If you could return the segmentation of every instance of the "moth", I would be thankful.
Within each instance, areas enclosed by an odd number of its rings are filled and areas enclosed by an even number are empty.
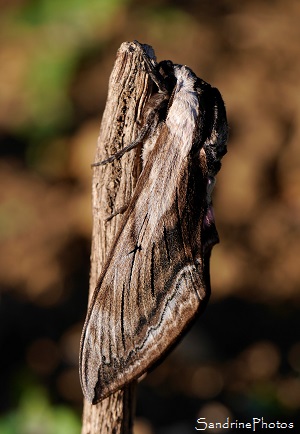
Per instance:
[[[218,90],[196,76],[190,68],[167,61],[158,64],[143,51],[143,62],[153,84],[153,93],[144,111],[143,126],[137,140],[123,150],[100,164],[110,163],[141,142],[143,146],[143,167],[132,198],[123,217],[122,223],[95,289],[87,315],[82,334],[80,354],[80,377],[84,396],[90,402],[95,404],[139,377],[165,356],[180,338],[207,303],[210,293],[209,259],[212,247],[218,242],[211,197],[216,175],[221,165],[220,161],[225,153],[228,130],[224,103]]]

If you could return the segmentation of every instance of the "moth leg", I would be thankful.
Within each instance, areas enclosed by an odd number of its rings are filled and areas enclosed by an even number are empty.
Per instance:
[[[107,222],[111,220],[111,219],[117,215],[122,214],[127,210],[128,204],[125,205],[118,209],[108,217],[103,220],[106,222]]]
[[[143,54],[143,58],[146,68],[147,72],[149,75],[151,79],[155,84],[157,86],[159,94],[160,93],[166,94],[169,92],[168,91],[164,82],[163,78],[160,73],[157,69],[152,63],[148,56],[144,52]]]
[[[112,155],[108,158],[100,162],[98,162],[91,164],[91,167],[95,167],[107,164],[119,159],[127,152],[133,149],[143,142],[143,141],[149,132],[151,128],[151,122],[147,122],[143,127],[140,132],[137,138],[127,146],[119,151]]]

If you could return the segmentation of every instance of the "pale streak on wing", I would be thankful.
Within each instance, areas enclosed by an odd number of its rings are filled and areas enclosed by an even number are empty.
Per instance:
[[[172,175],[180,173],[179,169],[182,165],[184,160],[191,150],[192,144],[193,134],[195,130],[197,119],[199,115],[199,103],[197,95],[193,87],[195,82],[195,77],[188,68],[181,66],[175,66],[174,74],[177,79],[174,93],[173,102],[169,110],[167,118],[165,123],[168,129],[168,144],[156,158],[149,175],[149,183],[150,189],[147,193],[149,196],[148,209],[152,231],[156,231],[156,226],[159,216],[165,213],[170,207],[172,203],[177,182],[172,179]]]

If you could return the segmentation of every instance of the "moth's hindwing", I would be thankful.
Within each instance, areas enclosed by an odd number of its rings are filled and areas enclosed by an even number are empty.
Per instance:
[[[200,101],[206,91],[213,89],[208,85],[201,85],[198,78],[188,68],[176,65],[174,69],[176,83],[167,116],[154,146],[149,155],[138,182],[132,199],[124,216],[123,222],[95,290],[82,335],[80,360],[81,382],[85,397],[91,402],[95,403],[142,375],[170,349],[206,301],[210,291],[208,266],[210,248],[204,250],[205,239],[204,226],[210,226],[211,247],[218,239],[213,222],[209,225],[204,222],[208,214],[207,194],[208,178],[206,155],[203,148],[206,138],[201,132],[209,117],[215,117],[215,106],[224,104],[218,95],[206,104],[205,111],[200,108]],[[210,119],[211,131],[216,122]]]

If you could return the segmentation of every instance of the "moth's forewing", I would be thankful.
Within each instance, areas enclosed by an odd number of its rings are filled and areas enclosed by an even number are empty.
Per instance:
[[[223,132],[227,129],[226,118],[216,119],[224,107],[221,97],[207,97],[212,88],[197,78],[190,69],[178,65],[173,68],[177,80],[165,124],[160,125],[160,132],[153,148],[149,153],[148,158],[137,184],[135,192],[123,219],[123,223],[95,290],[82,334],[80,364],[82,386],[85,397],[91,402],[96,403],[141,375],[168,352],[206,302],[210,292],[209,275],[209,258],[211,247],[217,240],[215,225],[209,214],[210,200],[207,191],[209,184],[211,163],[207,158],[209,147],[221,147],[219,140],[225,141]]]

